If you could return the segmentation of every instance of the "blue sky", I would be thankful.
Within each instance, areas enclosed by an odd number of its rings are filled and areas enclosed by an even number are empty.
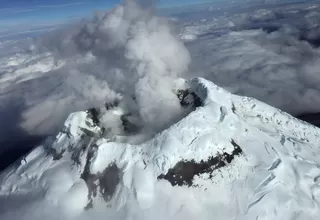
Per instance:
[[[63,21],[67,19],[78,17],[82,17],[90,14],[93,10],[110,8],[120,2],[119,0],[0,0],[0,23],[7,23],[9,26],[13,24],[24,23],[31,21],[36,23],[57,22]],[[210,0],[160,0],[159,2],[161,6],[169,7],[171,5],[176,5],[191,4],[191,3],[208,1]]]
[[[29,21],[37,23],[56,22],[60,22],[71,18],[84,16],[88,14],[92,11],[96,9],[100,9],[109,8],[119,2],[116,0],[77,0],[0,0],[0,22],[3,23],[14,24],[25,23]]]
[[[0,39],[5,37],[8,38],[17,34],[22,35],[30,33],[34,33],[45,30],[49,30],[69,21],[92,15],[92,12],[96,10],[104,10],[112,7],[120,2],[120,0],[0,0]],[[167,7],[190,4],[206,2],[215,0],[158,0],[158,7]]]

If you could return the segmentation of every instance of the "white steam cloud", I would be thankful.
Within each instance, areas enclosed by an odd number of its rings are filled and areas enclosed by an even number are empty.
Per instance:
[[[106,13],[98,13],[91,19],[58,31],[44,35],[28,48],[33,57],[42,56],[47,53],[52,60],[49,64],[54,67],[49,70],[39,70],[37,60],[31,60],[27,66],[33,65],[38,70],[32,79],[24,79],[22,75],[16,72],[10,73],[10,77],[15,76],[11,81],[15,81],[20,78],[16,89],[21,92],[19,99],[23,106],[21,127],[32,134],[45,134],[53,132],[61,126],[69,112],[103,105],[106,102],[111,102],[124,96],[135,97],[139,114],[148,129],[157,130],[177,119],[182,111],[178,99],[172,91],[174,80],[182,76],[187,71],[190,60],[190,56],[186,48],[176,37],[166,19],[155,16],[145,3],[141,6],[133,0],[128,0]],[[16,96],[18,92],[14,91],[11,95]]]
[[[105,14],[97,14],[93,20],[85,23],[80,30],[73,35],[66,41],[62,41],[62,48],[69,50],[68,45],[72,45],[72,50],[83,53],[90,53],[101,63],[105,64],[105,79],[113,90],[123,93],[135,95],[140,110],[140,114],[145,123],[154,126],[169,123],[181,109],[175,94],[171,92],[172,84],[173,80],[182,75],[188,68],[190,57],[188,52],[184,46],[175,36],[166,20],[155,16],[149,10],[143,9],[134,1],[129,0]]]
[[[182,110],[175,95],[172,91],[174,80],[180,77],[187,78],[203,76],[235,93],[254,97],[295,115],[320,111],[320,77],[319,73],[320,63],[320,38],[319,19],[320,7],[312,3],[266,7],[253,6],[230,13],[226,7],[203,8],[205,19],[200,18],[202,8],[190,9],[190,17],[185,18],[186,14],[178,10],[174,20],[175,28],[181,28],[180,37],[187,40],[185,45],[178,40],[168,20],[154,15],[152,5],[144,1],[142,6],[133,1],[126,1],[109,11],[96,13],[93,18],[44,35],[35,41],[7,42],[0,42],[0,120],[3,124],[0,128],[0,145],[4,139],[19,139],[18,135],[45,135],[54,133],[60,129],[65,119],[70,112],[82,110],[117,100],[122,100],[121,105],[125,111],[139,115],[137,120],[145,126],[147,131],[156,132],[181,117]],[[112,115],[105,115],[103,124],[120,133],[121,122]],[[196,16],[192,15],[192,10],[196,10]]]

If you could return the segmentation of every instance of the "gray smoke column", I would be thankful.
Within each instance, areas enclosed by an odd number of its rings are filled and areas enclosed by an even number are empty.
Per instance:
[[[136,98],[140,115],[146,125],[155,126],[162,126],[169,123],[181,113],[180,106],[175,94],[171,90],[175,79],[182,77],[187,70],[190,62],[190,56],[186,48],[176,37],[166,19],[155,16],[152,9],[152,1],[148,7],[145,0],[142,5],[133,0],[127,0],[110,11],[103,13],[98,13],[89,21],[85,21],[55,35],[47,36],[39,41],[41,46],[52,51],[57,51],[57,56],[67,59],[76,55],[92,55],[99,65],[91,67],[95,70],[99,68],[101,76],[115,92],[132,96]]]

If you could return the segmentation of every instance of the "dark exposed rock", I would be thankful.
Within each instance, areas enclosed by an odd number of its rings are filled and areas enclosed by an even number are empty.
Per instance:
[[[119,106],[119,100],[115,99],[117,100],[112,101],[114,102],[105,103],[105,106],[106,110],[110,110],[111,109]]]
[[[83,209],[87,210],[93,207],[93,199],[98,195],[98,188],[101,195],[105,202],[109,202],[113,196],[120,181],[122,174],[121,170],[117,167],[118,166],[114,163],[110,165],[101,173],[92,174],[90,171],[91,164],[94,157],[98,148],[98,145],[94,145],[88,149],[87,157],[85,166],[81,177],[85,182],[87,186],[88,190],[88,202],[85,208]]]
[[[89,109],[87,111],[88,115],[92,120],[93,122],[97,127],[100,123],[99,118],[99,114],[100,114],[98,109],[94,108]]]
[[[223,122],[227,114],[227,111],[225,107],[220,107],[220,122]]]
[[[60,151],[60,152],[53,148],[49,148],[49,152],[52,156],[54,161],[60,160],[63,156],[65,152],[65,150]]]
[[[232,105],[232,111],[235,115],[236,111],[236,108],[233,102]]]
[[[118,165],[114,164],[114,163],[109,166],[101,173],[98,174],[99,185],[100,187],[100,192],[105,202],[109,202],[112,197],[113,196],[120,181],[121,177],[121,170],[116,166]]]
[[[198,107],[202,106],[202,102],[200,98],[192,91],[188,89],[186,90],[178,90],[177,94],[179,101],[180,99],[180,104],[184,107],[192,106],[193,107]]]
[[[93,138],[99,136],[98,134],[94,132],[84,128],[79,128],[82,132],[88,136]]]
[[[240,156],[238,155],[242,154],[242,150],[240,146],[239,146],[232,138],[231,143],[234,147],[234,151],[233,151],[232,155],[230,155],[228,163],[230,163],[234,158],[234,156]]]
[[[77,143],[77,145],[73,147],[71,156],[71,160],[73,161],[75,165],[80,166],[81,164],[81,159],[80,159],[84,154],[86,150],[90,147],[90,142],[92,138],[88,136],[84,135],[82,135],[80,139],[79,143]]]
[[[88,203],[86,207],[85,208],[86,210],[90,208],[92,208],[93,204],[93,196],[94,198],[97,194],[97,186],[95,182],[97,179],[97,175],[93,174],[91,174],[90,169],[90,165],[91,167],[92,160],[96,152],[98,147],[95,145],[90,148],[91,147],[89,147],[87,155],[86,162],[83,172],[81,175],[81,180],[82,178],[85,182],[87,186],[88,190]]]
[[[227,153],[219,154],[213,157],[211,157],[206,161],[195,162],[194,160],[188,161],[181,161],[176,164],[174,168],[170,169],[167,174],[161,174],[157,179],[164,179],[170,182],[172,186],[177,186],[175,185],[181,186],[186,185],[190,187],[193,185],[194,176],[206,173],[210,174],[210,178],[212,178],[212,173],[216,170],[221,168],[232,162],[235,157],[242,154],[242,150],[239,145],[236,144],[234,140],[231,140],[231,144],[233,145],[234,149],[232,153],[230,154]]]

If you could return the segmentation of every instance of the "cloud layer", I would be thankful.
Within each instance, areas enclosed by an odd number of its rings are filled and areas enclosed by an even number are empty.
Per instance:
[[[180,115],[182,110],[176,96],[172,91],[174,80],[182,76],[187,71],[190,60],[190,56],[187,50],[172,31],[169,24],[165,19],[154,16],[151,9],[145,4],[143,9],[133,1],[126,1],[109,12],[96,14],[93,18],[43,36],[30,44],[24,49],[30,57],[23,53],[19,61],[19,55],[11,56],[12,66],[6,66],[6,70],[2,77],[2,90],[5,95],[1,97],[4,111],[6,103],[14,99],[21,104],[21,115],[22,119],[20,126],[31,134],[47,134],[57,130],[70,112],[89,108],[95,106],[100,106],[107,102],[124,97],[131,97],[135,99],[139,115],[148,129],[156,131],[171,123]],[[3,60],[4,64],[9,60]]]
[[[16,42],[4,41],[0,44],[0,67],[0,121],[5,122],[0,128],[0,142],[10,139],[20,140],[23,136],[52,134],[61,128],[63,121],[70,112],[81,110],[116,100],[123,100],[125,108],[130,112],[134,111],[147,129],[154,133],[169,125],[180,118],[183,112],[174,93],[175,80],[179,78],[192,78],[198,76],[203,76],[235,93],[254,97],[293,114],[320,111],[319,88],[320,51],[317,44],[319,35],[319,6],[314,4],[284,4],[278,7],[272,6],[267,7],[242,5],[230,9],[215,7],[205,8],[197,8],[197,18],[186,19],[185,15],[181,17],[181,11],[169,20],[155,16],[150,5],[138,6],[135,1],[127,1],[108,12],[98,12],[91,18],[44,35],[37,39]],[[111,121],[112,117],[106,116],[105,123],[114,125],[116,131],[119,121]]]
[[[320,91],[319,83],[320,78],[319,69],[320,58],[319,43],[320,35],[318,35],[319,24],[319,5],[311,4],[289,4],[265,9],[250,7],[238,13],[226,14],[221,12],[219,16],[197,22],[188,29],[184,29],[180,35],[196,33],[196,40],[186,43],[192,57],[189,74],[190,78],[195,75],[203,76],[228,89],[234,93],[254,97],[295,115],[320,111],[320,103],[319,99]]]

